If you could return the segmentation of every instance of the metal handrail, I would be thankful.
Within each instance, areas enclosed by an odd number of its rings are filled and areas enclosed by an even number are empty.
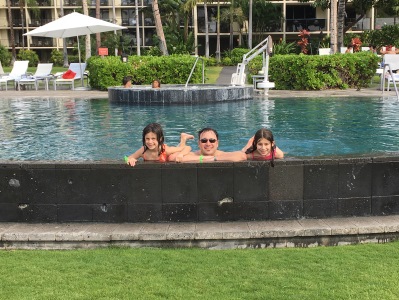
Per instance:
[[[202,61],[202,84],[204,84],[204,77],[205,79],[204,72],[204,62],[203,58],[202,58],[198,56],[197,56],[193,66],[191,70],[190,74],[185,85],[185,88],[187,88],[188,84],[195,69],[197,63],[200,58]]]

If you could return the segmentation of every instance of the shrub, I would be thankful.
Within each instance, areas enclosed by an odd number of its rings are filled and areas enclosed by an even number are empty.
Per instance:
[[[12,55],[11,54],[5,47],[0,45],[0,59],[2,66],[9,66],[11,62]]]
[[[55,49],[54,48],[51,52],[50,63],[51,61],[54,65],[55,66],[63,66],[63,61],[64,63],[63,56],[63,52]]]
[[[360,52],[349,55],[339,54],[322,56],[314,55],[276,55],[270,58],[269,65],[269,80],[275,83],[276,89],[283,90],[312,90],[333,89],[337,88],[342,89],[349,87],[360,89],[369,85],[372,77],[378,65],[379,57],[369,52]],[[249,65],[250,74],[256,75],[262,67],[262,60],[253,60]]]
[[[22,49],[18,52],[17,57],[20,60],[28,60],[29,62],[29,66],[32,67],[37,66],[38,62],[39,62],[39,58],[36,52],[32,50],[26,50]]]
[[[90,83],[93,88],[105,90],[110,86],[120,86],[124,76],[131,76],[133,84],[149,84],[155,79],[159,79],[162,84],[183,84],[187,81],[196,58],[189,55],[172,55],[170,56],[162,56],[158,57],[150,56],[128,56],[128,63],[123,63],[119,57],[111,56],[102,58],[97,56],[93,56],[87,60],[87,69],[90,73]],[[191,83],[202,83],[202,65],[198,64],[191,78]]]

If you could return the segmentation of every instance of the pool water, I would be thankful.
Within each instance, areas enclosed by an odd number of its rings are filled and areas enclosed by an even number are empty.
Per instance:
[[[122,160],[124,155],[130,154],[141,146],[142,129],[150,122],[159,122],[164,128],[166,144],[174,146],[178,144],[181,131],[195,134],[203,127],[212,127],[218,130],[220,150],[229,151],[241,150],[251,136],[261,127],[267,127],[273,131],[277,145],[286,153],[286,157],[303,157],[376,155],[398,153],[399,139],[399,103],[396,99],[369,98],[298,98],[296,99],[277,99],[273,100],[257,99],[236,102],[211,104],[170,106],[121,105],[109,103],[107,99],[86,100],[78,99],[20,99],[0,101],[0,160],[38,160],[61,161],[100,160]],[[198,150],[196,141],[191,141],[189,145]]]

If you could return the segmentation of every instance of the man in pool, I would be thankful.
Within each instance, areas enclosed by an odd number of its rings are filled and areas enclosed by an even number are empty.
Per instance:
[[[199,150],[195,152],[191,152],[186,155],[177,157],[175,162],[197,162],[201,163],[219,161],[231,161],[235,162],[238,161],[243,161],[247,159],[246,154],[240,151],[230,152],[226,152],[218,150],[218,135],[217,131],[211,128],[204,128],[197,133],[199,138],[198,142]]]

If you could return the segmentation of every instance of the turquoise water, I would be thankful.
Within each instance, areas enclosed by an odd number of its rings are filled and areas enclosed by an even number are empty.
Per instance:
[[[267,127],[273,131],[278,146],[290,157],[379,155],[389,153],[399,153],[399,103],[396,99],[365,98],[320,98],[267,100],[259,99],[237,102],[199,105],[165,106],[124,105],[112,104],[106,99],[91,100],[71,99],[20,99],[0,101],[0,160],[61,160],[65,161],[88,160],[122,160],[123,156],[131,153],[141,146],[141,132],[145,125],[151,122],[160,122],[164,128],[166,143],[170,145],[177,145],[181,131],[196,134],[201,128],[209,126],[217,129],[219,133],[221,150],[229,151],[240,150],[259,127]],[[196,141],[189,143],[196,150]]]

